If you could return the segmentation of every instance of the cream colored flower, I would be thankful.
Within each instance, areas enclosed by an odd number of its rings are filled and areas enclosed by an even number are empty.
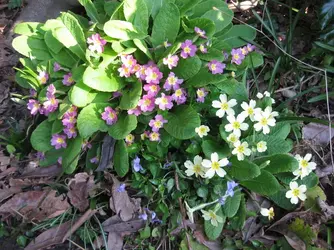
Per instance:
[[[290,185],[290,190],[286,192],[286,198],[290,199],[290,202],[293,204],[297,204],[299,199],[302,201],[306,200],[307,196],[306,198],[305,191],[306,193],[307,189],[305,185],[301,185],[299,186],[297,182],[293,181],[291,181],[289,187]]]
[[[229,162],[226,157],[220,160],[219,161],[219,157],[217,153],[212,153],[211,156],[211,161],[206,159],[205,158],[202,162],[202,166],[208,170],[206,172],[204,177],[211,178],[216,174],[221,177],[223,177],[226,175],[226,171],[221,167],[227,166]]]
[[[272,207],[268,209],[266,208],[261,208],[261,212],[260,210],[261,215],[266,216],[264,217],[268,217],[269,220],[273,219],[275,214],[274,215],[274,211],[273,207]]]
[[[207,136],[209,131],[210,131],[210,128],[208,126],[202,125],[200,126],[196,128],[195,127],[195,131],[199,136],[199,137],[203,138],[203,136]]]
[[[254,100],[250,100],[249,104],[245,102],[242,103],[241,106],[244,111],[241,112],[241,116],[242,114],[245,118],[248,117],[249,117],[251,121],[254,121],[254,117],[255,113],[257,113],[261,111],[261,109],[259,108],[255,108],[256,106],[256,101]]]
[[[218,226],[218,222],[221,223],[223,223],[224,219],[216,214],[218,210],[219,209],[220,209],[220,204],[218,204],[219,206],[216,206],[214,210],[207,210],[209,211],[201,210],[201,211],[203,215],[201,216],[205,219],[204,220],[210,221],[213,226]]]
[[[257,143],[257,151],[261,153],[261,152],[265,152],[267,149],[267,142],[263,141],[261,141]]]
[[[312,155],[310,154],[306,154],[305,157],[301,157],[301,156],[297,154],[295,157],[298,160],[299,164],[299,168],[292,173],[299,178],[299,177],[302,179],[307,176],[314,170],[316,169],[316,163],[309,161],[312,159]]]
[[[202,166],[202,157],[201,157],[197,155],[194,158],[194,162],[192,162],[189,160],[187,160],[184,164],[184,165],[187,169],[185,172],[187,176],[191,176],[195,174],[196,177],[200,176],[203,177],[205,173],[205,172]]]
[[[248,156],[251,154],[251,150],[248,147],[248,143],[246,142],[241,143],[240,141],[236,141],[238,142],[234,143],[234,147],[235,147],[232,152],[233,155],[237,155],[238,160],[240,161],[244,160],[244,157],[245,155]]]
[[[218,112],[217,110],[216,115],[217,116],[220,118],[224,117],[225,113],[228,115],[234,115],[235,113],[233,109],[231,108],[234,107],[236,104],[237,106],[237,101],[234,99],[232,99],[228,101],[227,98],[226,94],[221,94],[219,97],[220,101],[214,100],[212,103],[212,107],[217,108],[218,108]]]
[[[240,114],[236,117],[230,115],[226,117],[228,118],[227,119],[230,123],[226,125],[225,126],[225,130],[226,132],[230,132],[233,131],[232,133],[238,136],[239,138],[241,135],[241,130],[243,131],[247,130],[249,126],[247,123],[243,123],[245,119],[246,118],[242,115]]]
[[[227,137],[227,141],[231,142],[233,144],[238,141],[239,141],[239,136],[238,136],[233,133],[232,133]]]
[[[270,130],[269,126],[272,127],[276,125],[276,121],[274,117],[278,116],[278,113],[274,111],[273,113],[271,107],[267,107],[264,111],[259,112],[254,115],[254,120],[259,122],[254,124],[254,129],[257,131],[263,131],[263,134],[267,134],[271,131]]]

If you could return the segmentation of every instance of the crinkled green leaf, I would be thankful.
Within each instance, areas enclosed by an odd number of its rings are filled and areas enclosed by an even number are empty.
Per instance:
[[[246,159],[242,161],[240,161],[234,156],[229,159],[232,165],[229,167],[225,168],[229,175],[240,181],[246,180],[250,180],[259,176],[261,172],[259,167],[255,164],[251,162]]]
[[[45,120],[37,126],[37,127],[32,133],[30,140],[32,147],[37,151],[45,152],[51,149],[52,149],[51,142],[51,138],[52,134],[51,133],[52,129],[52,125],[53,123],[46,120]]]
[[[116,142],[115,149],[114,158],[113,163],[114,161],[114,167],[119,177],[124,177],[127,173],[129,170],[129,159],[126,147],[124,140],[120,140]]]
[[[83,138],[78,135],[75,139],[68,141],[67,144],[68,144],[63,156],[62,157],[62,165],[63,169],[66,174],[72,174],[76,169],[79,160],[83,142]]]
[[[128,40],[139,39],[144,39],[147,35],[141,31],[134,27],[132,23],[125,21],[115,20],[111,20],[107,22],[106,22],[104,26],[104,32],[110,37],[126,41]]]
[[[112,125],[108,128],[108,132],[110,136],[117,140],[119,140],[123,139],[133,131],[137,126],[137,119],[135,115],[129,115],[125,113],[121,113],[123,114],[118,115],[118,119],[116,123]]]

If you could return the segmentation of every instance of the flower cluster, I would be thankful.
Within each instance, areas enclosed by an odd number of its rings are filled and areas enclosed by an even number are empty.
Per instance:
[[[77,107],[75,106],[71,106],[71,108],[66,112],[65,113],[62,119],[62,123],[64,127],[64,129],[63,131],[66,135],[68,139],[75,138],[77,135],[77,131],[75,126],[77,121],[76,116],[77,118]]]
[[[101,53],[104,51],[104,47],[106,44],[107,43],[106,40],[102,39],[100,35],[98,34],[93,34],[92,36],[87,39],[87,44],[88,42],[89,46],[88,48],[91,52],[100,54]]]
[[[246,44],[248,45],[241,48],[234,49],[233,48],[231,52],[232,60],[231,58],[231,63],[236,63],[234,64],[240,65],[245,58],[246,55],[255,50],[255,46],[250,44]]]
[[[298,178],[302,179],[307,176],[314,170],[316,169],[316,163],[309,161],[312,159],[312,155],[308,153],[303,157],[302,158],[299,154],[295,155],[295,159],[297,160],[299,164],[299,168],[292,173],[297,177],[294,179],[298,179]]]
[[[55,96],[56,90],[55,86],[52,84],[50,84],[47,88],[46,96],[46,100],[42,105],[39,101],[32,99],[31,98],[28,102],[27,107],[30,111],[31,114],[34,115],[38,114],[38,113],[46,115],[46,116],[50,113],[55,112],[58,108],[59,103]]]

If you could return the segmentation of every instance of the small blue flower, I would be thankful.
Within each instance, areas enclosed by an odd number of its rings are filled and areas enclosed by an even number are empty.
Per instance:
[[[125,191],[125,189],[126,185],[123,183],[121,184],[120,185],[117,190],[117,192],[119,192],[120,193]]]
[[[140,163],[140,159],[137,155],[136,157],[133,161],[133,168],[135,172],[139,172],[139,171],[143,170],[143,169]]]
[[[146,221],[148,217],[146,213],[142,213],[144,214],[140,214],[138,217],[143,220]]]
[[[170,167],[173,163],[171,162],[167,162],[163,165],[163,169],[164,167],[165,169]]]
[[[236,182],[232,181],[228,181],[227,184],[227,190],[225,195],[232,197],[234,196],[234,188],[238,186],[238,184]]]
[[[222,206],[225,205],[226,200],[227,196],[225,195],[223,196],[219,199],[219,202]]]
[[[151,214],[151,219],[154,220],[156,218],[156,214],[153,210]]]

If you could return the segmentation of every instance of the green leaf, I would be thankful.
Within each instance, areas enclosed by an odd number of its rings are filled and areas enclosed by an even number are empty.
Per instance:
[[[208,196],[208,192],[209,192],[207,187],[203,186],[202,186],[198,188],[196,193],[198,194],[196,195],[202,198],[206,198]]]
[[[248,54],[245,59],[240,66],[241,68],[245,67],[252,68],[256,68],[262,65],[263,65],[264,61],[263,56],[260,54],[256,52],[252,52]]]
[[[182,79],[186,80],[194,76],[200,71],[202,63],[198,56],[195,56],[190,58],[184,59],[180,59],[176,68],[172,69],[176,76],[177,76]]]
[[[316,201],[316,200],[319,196],[320,200],[325,201],[326,199],[326,195],[322,189],[318,186],[316,186],[312,188],[307,190],[306,193],[307,198],[304,203],[305,208],[307,209],[311,209],[311,211],[317,212],[321,212],[321,210],[318,205]]]
[[[142,83],[138,81],[131,83],[131,87],[123,91],[122,92],[122,96],[120,102],[120,106],[119,104],[120,109],[127,110],[131,109],[136,107],[141,96],[142,92]]]
[[[275,155],[257,158],[254,162],[258,165],[260,165],[266,162],[266,161],[270,161],[270,162],[264,169],[269,172],[273,174],[284,172],[292,172],[298,169],[299,165],[298,161],[293,157],[287,154],[277,154]]]
[[[105,2],[104,5],[104,9],[106,13],[110,16],[112,16],[115,11],[120,5],[120,3],[118,2]]]
[[[223,212],[221,207],[217,212],[216,214],[221,217],[223,218],[223,223],[218,223],[218,226],[213,226],[210,221],[204,221],[204,227],[205,233],[210,240],[216,240],[220,235],[223,229],[225,222],[226,218]]]
[[[307,185],[305,186],[309,189],[315,187],[317,184],[318,186],[319,179],[317,175],[313,172],[310,173],[310,174],[302,179],[298,179],[296,180],[299,185]],[[289,184],[296,176],[295,176],[291,173],[280,173],[275,175],[280,181],[288,186]]]
[[[205,0],[195,6],[192,11],[193,11],[192,18],[196,17],[200,17],[210,10],[214,7],[221,9],[228,7],[226,3],[224,1],[218,0]]]
[[[297,206],[293,204],[289,201],[291,200],[285,197],[286,193],[288,190],[283,188],[280,189],[282,190],[280,190],[274,194],[269,196],[270,200],[272,200],[275,204],[284,209],[291,211],[295,209],[296,207]]]
[[[73,86],[69,92],[69,99],[73,105],[77,106],[78,107],[84,107],[93,102],[96,103],[100,103],[107,102],[111,96],[111,94],[110,93],[102,92],[97,92],[92,89],[86,85],[81,81],[79,82],[78,82]]]
[[[169,43],[174,43],[175,40],[179,31],[180,25],[180,13],[178,8],[175,4],[171,3],[167,3],[163,5],[163,6],[160,10],[155,18],[153,25],[151,39],[152,37],[152,43],[154,47],[156,47],[163,44],[167,39]]]
[[[234,196],[232,197],[229,196],[226,200],[226,201],[223,207],[224,215],[225,213],[226,217],[231,218],[235,216],[238,211],[240,204],[241,198],[242,196],[240,192],[238,191],[239,192],[235,192]]]
[[[194,240],[190,237],[190,241],[191,249],[188,245],[188,240],[186,238],[181,241],[179,250],[190,250],[188,249],[197,250],[209,250],[209,248],[202,244],[201,244]],[[150,248],[149,250],[151,250]]]
[[[137,119],[135,115],[128,115],[125,113],[123,113],[118,116],[118,119],[116,123],[112,125],[108,128],[108,132],[110,136],[117,140],[119,140],[123,139],[133,131],[137,126]]]
[[[175,3],[178,7],[180,11],[181,16],[182,16],[190,9],[194,8],[194,6],[195,6],[200,2],[202,1],[200,0],[176,0]]]
[[[77,126],[79,133],[83,138],[87,138],[94,134],[95,132],[100,131],[107,131],[108,127],[104,120],[102,120],[101,115],[102,112],[104,112],[104,108],[108,106],[108,104],[106,103],[93,103],[82,109],[78,116],[77,122]]]
[[[243,181],[240,182],[241,185],[244,186],[250,190],[255,192],[261,195],[270,195],[274,194],[278,191],[280,190],[280,185],[277,180],[270,172],[263,170],[262,170],[260,175],[254,178],[254,179]]]
[[[222,51],[219,50],[214,48],[209,48],[208,51],[208,53],[200,54],[198,54],[199,58],[206,61],[216,60],[220,61],[224,61],[224,56],[222,52]]]
[[[197,74],[192,77],[186,82],[187,86],[197,87],[195,88],[197,88],[206,86],[210,84],[214,84],[219,82],[225,79],[226,77],[226,75],[220,74],[215,74],[215,75],[210,72],[209,72],[208,68],[204,67],[197,73]]]
[[[228,95],[231,99],[233,98],[240,102],[243,101],[247,101],[248,99],[248,92],[246,88],[245,84],[237,81],[233,78],[231,78],[222,81],[214,85],[216,86],[216,87]]]
[[[287,140],[282,139],[278,137],[265,135],[263,134],[258,134],[254,137],[256,138],[256,142],[262,141],[266,141],[267,143],[267,151],[264,153],[267,153],[269,155],[287,153],[291,151],[293,145]]]
[[[52,58],[46,45],[44,41],[39,39],[22,35],[17,37],[13,39],[12,45],[15,50],[21,54],[32,59],[41,60],[41,61],[48,60],[52,59]]]
[[[254,178],[260,175],[261,172],[259,167],[255,164],[251,162],[246,159],[242,161],[236,160],[238,159],[235,156],[231,157],[230,161],[232,164],[232,166],[228,168],[224,168],[227,170],[228,174],[232,175],[233,177],[240,181],[253,179]]]
[[[236,47],[240,47],[246,45],[248,42],[243,39],[245,39],[249,41],[254,40],[256,36],[256,32],[255,29],[250,27],[246,25],[234,25],[227,33],[222,36],[217,38],[219,39],[226,42],[231,46],[234,48]]]
[[[218,142],[208,139],[210,140],[203,140],[202,145],[203,152],[207,158],[210,158],[212,153],[217,153],[220,159],[225,158],[230,154],[230,150],[229,145],[223,142]]]
[[[124,15],[126,20],[130,22],[137,28],[141,31],[145,33],[147,33],[148,26],[149,20],[149,16],[148,9],[144,0],[125,0],[123,8],[124,8]]]
[[[290,124],[287,122],[277,122],[275,126],[270,129],[270,134],[269,132],[268,136],[273,136],[278,137],[282,139],[286,139],[289,134],[290,134],[291,128]]]
[[[215,29],[215,24],[212,20],[204,18],[196,18],[194,19],[189,19],[191,20],[185,19],[184,22],[184,26],[185,24],[187,28],[186,32],[192,33],[196,32],[194,30],[196,26],[197,27],[206,32],[206,36],[208,37],[212,37],[215,32],[216,28]]]
[[[124,140],[120,140],[116,142],[115,147],[114,159],[113,161],[115,170],[116,170],[118,176],[120,177],[124,177],[127,173],[129,170],[129,159],[126,147]]]
[[[138,39],[134,39],[133,41],[135,45],[136,45],[138,49],[142,51],[145,55],[152,60],[153,60],[153,59],[152,55],[147,46],[145,42],[145,41],[140,40]]]
[[[57,53],[55,53],[51,51],[50,52],[52,56],[59,64],[69,68],[75,67],[73,66],[78,62],[79,58],[72,53],[72,52],[65,48],[63,48]]]
[[[52,148],[52,149],[46,152],[45,155],[45,159],[38,162],[41,167],[46,167],[55,164],[57,164],[58,159],[63,156],[65,149],[63,148],[57,150],[54,148]]]
[[[220,8],[221,11],[214,10],[210,10],[203,15],[202,17],[205,18],[212,20],[215,24],[216,30],[216,32],[218,32],[222,30],[232,22],[233,16],[233,11],[228,8],[227,4],[222,8]]]
[[[106,22],[104,26],[104,32],[110,37],[126,41],[127,40],[140,39],[144,39],[147,35],[144,33],[140,31],[129,22],[116,20],[111,20],[107,22]]]
[[[236,214],[236,215],[229,219],[230,224],[233,229],[235,230],[239,230],[243,228],[245,223],[246,217],[246,207],[244,195],[241,195],[241,199],[239,208]]]
[[[93,22],[98,23],[103,23],[103,21],[99,16],[98,12],[95,6],[91,0],[79,0],[79,2],[85,9],[87,14]]]
[[[17,8],[22,6],[23,0],[9,0],[8,3],[8,9],[12,9]]]
[[[172,110],[172,112],[169,112],[166,116],[167,121],[168,119],[168,123],[166,123],[164,127],[165,129],[169,134],[177,139],[185,140],[195,136],[195,128],[200,126],[200,118],[198,114],[192,107],[184,105],[180,105]]]
[[[60,27],[53,30],[53,34],[57,39],[60,42],[67,48],[71,51],[81,59],[86,61],[86,50],[87,48],[85,36],[82,28],[79,22],[72,14],[68,13],[62,13],[60,17],[64,25],[63,27]]]
[[[53,134],[57,134],[61,132],[62,132],[63,128],[64,128],[61,120],[55,120],[52,125],[52,129],[51,133]]]
[[[52,133],[51,135],[52,127],[52,122],[45,120],[37,126],[37,127],[33,132],[30,139],[31,144],[34,149],[38,151],[45,152],[51,149],[52,149],[51,142]]]
[[[80,158],[80,154],[83,142],[83,138],[79,136],[78,136],[73,140],[72,140],[69,142],[67,147],[62,158],[62,165],[63,169],[66,174],[71,174],[75,171],[78,164],[79,158]]]
[[[327,0],[326,3],[324,3],[321,9],[320,18],[321,29],[323,30],[324,29],[328,26],[329,26],[329,24],[333,22],[334,14],[334,5],[333,1],[329,0]]]
[[[24,22],[16,25],[13,31],[16,34],[30,36],[35,35],[39,33],[44,33],[43,29],[42,31],[43,24],[38,22]]]
[[[100,69],[96,69],[96,70],[88,66],[84,73],[83,78],[83,83],[90,87],[91,88],[99,91],[108,92],[113,92],[118,90],[121,86],[123,80],[117,76],[112,75],[110,76],[109,77],[105,71]]]
[[[48,48],[54,53],[59,53],[62,48],[64,48],[63,44],[61,43],[53,36],[52,31],[46,31],[44,37],[45,42]]]

